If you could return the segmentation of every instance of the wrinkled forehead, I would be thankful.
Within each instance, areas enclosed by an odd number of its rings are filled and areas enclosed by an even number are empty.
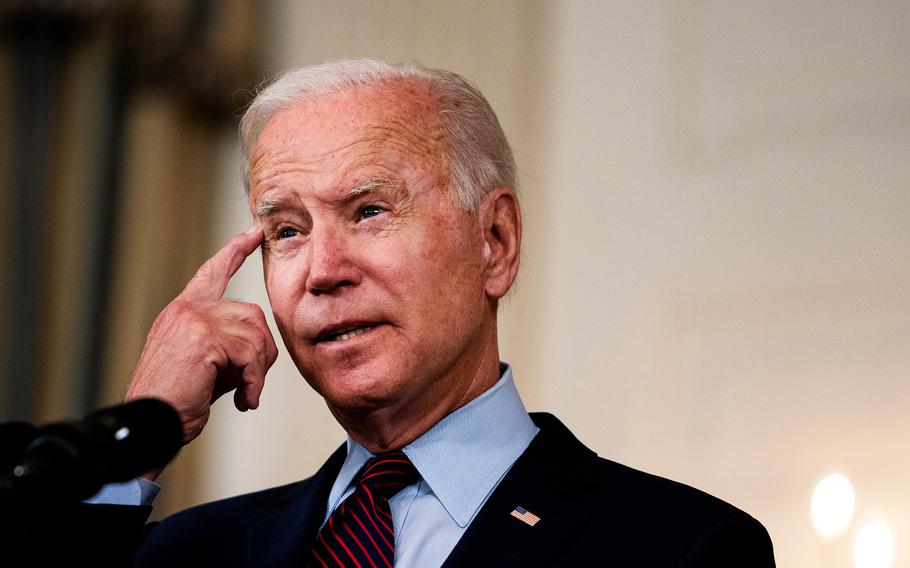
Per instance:
[[[257,140],[251,155],[250,186],[254,188],[275,161],[295,161],[303,167],[327,161],[353,163],[382,158],[388,161],[402,160],[412,162],[417,160],[445,177],[445,139],[437,104],[426,86],[415,81],[398,81],[351,87],[341,92],[294,104],[277,112],[269,121]]]

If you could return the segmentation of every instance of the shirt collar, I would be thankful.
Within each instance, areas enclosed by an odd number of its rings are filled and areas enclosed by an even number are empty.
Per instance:
[[[522,453],[539,430],[530,419],[515,386],[511,368],[508,364],[501,364],[502,374],[496,384],[466,405],[446,416],[421,436],[403,448],[423,479],[455,522],[462,528],[467,525],[514,462]],[[372,456],[369,451],[348,436],[347,444],[348,454],[329,496],[330,511],[335,508],[358,471]]]

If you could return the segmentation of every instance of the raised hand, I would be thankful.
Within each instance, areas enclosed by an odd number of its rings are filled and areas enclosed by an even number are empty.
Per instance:
[[[210,405],[223,394],[234,390],[234,405],[241,411],[257,408],[266,373],[277,358],[277,347],[259,305],[222,299],[228,282],[251,253],[257,249],[263,238],[262,228],[257,227],[245,233],[236,235],[220,250],[200,267],[181,293],[158,315],[152,327],[125,396],[125,400],[147,397],[159,398],[173,405],[182,420],[185,445],[200,434],[208,419]]]

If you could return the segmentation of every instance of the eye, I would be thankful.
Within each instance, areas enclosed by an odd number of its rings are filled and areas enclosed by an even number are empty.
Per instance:
[[[284,239],[291,238],[299,234],[299,232],[293,228],[287,227],[279,230],[277,234],[278,239]]]
[[[367,205],[359,208],[359,215],[361,219],[365,219],[379,215],[383,210],[381,207],[374,205]]]

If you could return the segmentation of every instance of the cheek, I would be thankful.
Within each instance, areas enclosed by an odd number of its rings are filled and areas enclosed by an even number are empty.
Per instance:
[[[476,299],[482,292],[482,264],[477,243],[473,241],[462,232],[447,232],[428,241],[436,245],[424,248],[414,257],[417,262],[405,268],[400,278],[407,279],[415,296],[422,298],[427,317],[431,320],[445,319],[460,316],[459,311],[472,309]]]
[[[424,260],[440,277],[440,282],[447,282],[461,290],[476,282],[482,254],[480,245],[474,237],[473,233],[469,233],[461,227],[448,227],[441,237],[437,236],[431,241],[437,245],[424,252]]]
[[[289,263],[271,260],[263,258],[263,267],[264,281],[270,304],[277,319],[281,319],[290,300],[293,290],[293,269]]]

